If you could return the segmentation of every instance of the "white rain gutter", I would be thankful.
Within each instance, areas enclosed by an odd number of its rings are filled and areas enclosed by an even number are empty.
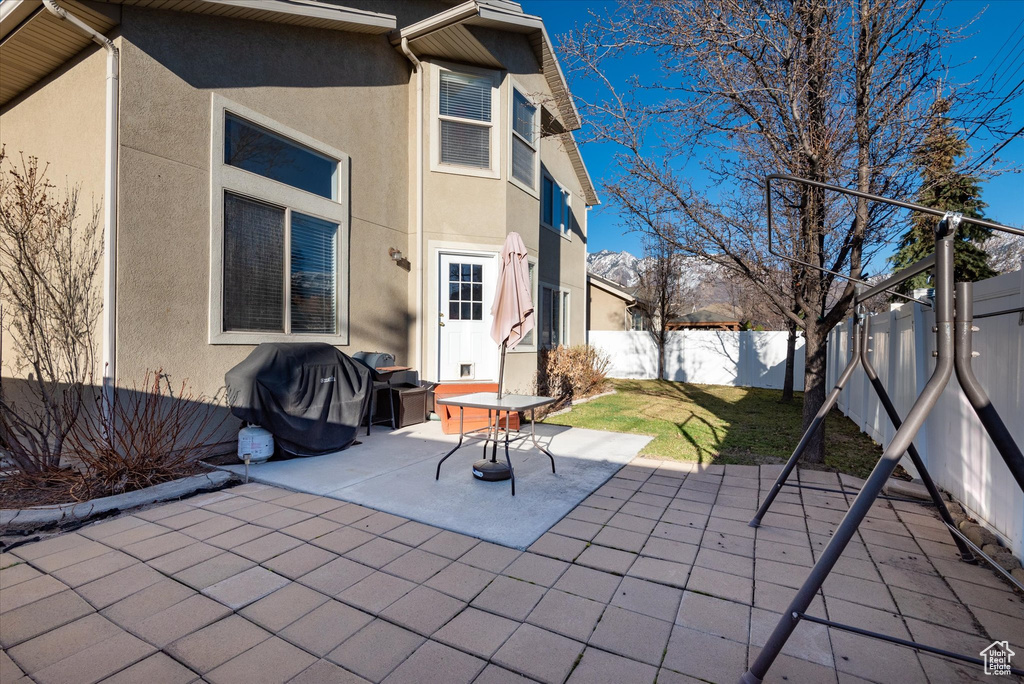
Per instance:
[[[416,90],[416,140],[415,205],[416,209],[415,228],[415,257],[416,271],[415,294],[415,324],[414,357],[417,369],[421,375],[425,372],[423,347],[424,323],[424,291],[423,284],[424,272],[423,265],[424,255],[423,240],[424,234],[423,199],[424,193],[423,160],[423,65],[410,49],[407,38],[403,37],[400,46],[401,50],[413,65],[413,70],[417,77]]]
[[[119,74],[119,51],[112,41],[58,5],[56,0],[42,0],[44,7],[55,16],[69,23],[107,50],[105,146],[104,197],[104,280],[102,318],[102,337],[103,388],[108,400],[115,384],[116,373],[116,263],[118,168]]]

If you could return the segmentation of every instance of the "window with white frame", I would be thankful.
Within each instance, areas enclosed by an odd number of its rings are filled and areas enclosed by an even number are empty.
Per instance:
[[[540,289],[539,314],[540,344],[541,348],[551,348],[561,345],[569,345],[569,292],[553,287],[542,285]]]
[[[213,284],[211,288],[210,337],[213,343],[249,344],[298,336],[305,340],[347,344],[347,285],[341,260],[347,254],[348,156],[214,95],[212,172]]]
[[[440,66],[436,68],[436,141],[434,159],[434,169],[476,175],[497,176],[498,147],[496,137],[498,128],[496,119],[498,90],[495,74],[481,70],[456,71]]]
[[[556,182],[550,175],[545,172],[542,179],[541,198],[541,224],[557,232],[568,239],[571,235],[571,192]]]
[[[539,305],[537,295],[536,262],[528,259],[528,267],[530,294],[534,310],[534,328],[527,332],[515,349],[520,351],[531,351],[535,349],[535,331],[539,326]]]
[[[535,193],[539,162],[537,143],[539,124],[539,108],[517,89],[513,87],[512,92],[511,161],[511,178],[519,182],[527,189]]]

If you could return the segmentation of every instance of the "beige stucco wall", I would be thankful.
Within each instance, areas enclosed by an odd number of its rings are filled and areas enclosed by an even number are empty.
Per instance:
[[[210,163],[211,93],[216,93],[351,156],[351,226],[349,255],[343,266],[349,280],[349,343],[342,351],[383,350],[394,352],[400,362],[408,361],[408,294],[411,276],[392,261],[387,251],[392,246],[408,254],[408,65],[381,37],[125,7],[123,17],[120,241],[119,246],[118,373],[124,379],[140,377],[146,368],[162,367],[186,375],[205,392],[222,386],[224,372],[249,354],[251,345],[208,345],[208,322],[210,275]]]
[[[587,290],[589,311],[588,330],[609,331],[621,331],[628,330],[627,323],[627,302],[621,298],[614,295],[600,288],[588,283]]]
[[[586,294],[585,290],[586,210],[582,188],[561,141],[556,137],[542,138],[540,146],[541,164],[555,180],[572,192],[572,234],[570,240],[540,225],[539,182],[536,195],[509,180],[510,145],[509,116],[513,84],[536,101],[553,107],[549,88],[526,37],[520,34],[474,29],[473,33],[508,70],[500,73],[500,95],[497,113],[500,128],[498,178],[484,178],[431,170],[432,140],[436,130],[433,64],[428,64],[425,79],[424,108],[424,228],[427,245],[424,279],[425,305],[423,344],[426,352],[425,375],[436,379],[438,351],[438,299],[437,270],[440,250],[499,252],[507,232],[519,232],[535,262],[538,281],[570,292],[570,344],[585,343]],[[537,368],[537,354],[534,348],[521,348],[508,353],[506,364],[506,387],[521,391],[532,391]]]
[[[409,63],[382,37],[153,10],[124,6],[120,28],[121,92],[117,374],[123,386],[138,383],[147,369],[163,368],[177,381],[188,378],[198,392],[213,393],[222,386],[224,372],[247,355],[252,345],[209,345],[211,207],[210,203],[211,93],[215,93],[351,156],[351,230],[348,260],[350,341],[343,351],[384,350],[413,365],[416,272],[411,183],[415,160],[415,91]],[[572,191],[573,228],[570,240],[540,226],[540,198],[509,182],[509,100],[513,81],[534,98],[550,105],[550,92],[528,41],[524,35],[474,29],[477,36],[509,69],[500,86],[500,179],[431,172],[432,93],[429,69],[424,78],[424,262],[424,377],[437,377],[437,250],[445,246],[498,252],[508,230],[520,231],[537,265],[538,280],[570,290],[570,344],[585,342],[585,205],[579,181],[558,138],[541,140],[541,163],[558,182]],[[3,141],[54,162],[50,177],[77,176],[85,196],[102,194],[104,56],[97,47],[1,114]],[[526,350],[508,354],[507,388],[532,390],[537,352]],[[402,2],[390,7],[403,24],[447,6]],[[411,272],[401,269],[388,256],[390,246],[402,250],[413,263]]]
[[[85,51],[50,77],[4,107],[0,112],[0,144],[6,149],[7,161],[21,167],[21,156],[39,158],[40,168],[47,166],[47,178],[54,186],[58,197],[63,197],[68,190],[77,186],[79,190],[78,210],[81,224],[88,223],[94,210],[100,210],[103,205],[106,55],[100,47],[96,46]],[[2,342],[2,375],[8,377],[20,375],[15,370],[17,364],[10,334],[4,334]],[[96,286],[98,294],[102,286],[102,271]]]

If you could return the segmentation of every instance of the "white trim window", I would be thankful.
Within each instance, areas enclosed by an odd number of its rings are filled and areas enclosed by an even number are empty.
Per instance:
[[[532,257],[527,257],[528,267],[530,294],[534,309],[534,327],[523,338],[513,351],[519,352],[522,351],[534,352],[537,348],[535,342],[540,319],[539,317],[540,311],[538,297],[537,262],[536,258]]]
[[[539,173],[538,135],[539,131],[539,107],[517,88],[513,86],[511,99],[510,154],[510,180],[535,196],[537,192],[537,180]]]
[[[210,342],[217,344],[250,344],[297,339],[347,345],[347,280],[345,262],[348,251],[348,156],[221,97],[213,95],[211,171],[211,245]]]
[[[552,348],[562,345],[570,345],[569,327],[570,305],[570,293],[555,286],[542,284],[540,288],[540,296],[538,304],[539,339],[541,348]]]
[[[545,227],[551,229],[567,239],[571,239],[572,205],[572,195],[570,191],[559,184],[545,169],[541,182],[541,224]]]
[[[432,149],[432,170],[497,178],[499,177],[498,110],[499,92],[496,72],[461,66],[458,71],[438,65],[434,70],[434,116],[435,122]]]

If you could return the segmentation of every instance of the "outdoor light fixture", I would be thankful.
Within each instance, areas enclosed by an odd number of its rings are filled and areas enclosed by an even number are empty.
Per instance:
[[[402,268],[408,271],[411,269],[411,265],[409,261],[399,249],[392,247],[388,251],[390,258],[398,265]]]

